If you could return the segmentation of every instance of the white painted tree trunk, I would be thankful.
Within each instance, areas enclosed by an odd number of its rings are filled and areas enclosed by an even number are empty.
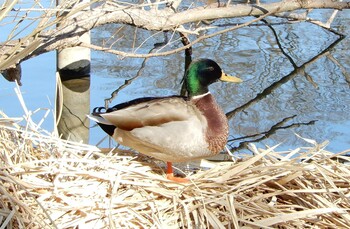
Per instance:
[[[56,100],[56,119],[58,132],[63,138],[80,142],[88,143],[89,139],[89,120],[85,115],[90,113],[90,48],[74,47],[72,48],[68,48],[57,50],[57,70],[59,77],[56,78],[59,80],[58,85],[61,85],[57,91]],[[80,42],[90,43],[90,33],[88,31],[78,38]],[[90,0],[81,0],[87,2]]]

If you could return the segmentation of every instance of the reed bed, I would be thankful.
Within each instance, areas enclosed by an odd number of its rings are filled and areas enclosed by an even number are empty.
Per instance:
[[[8,118],[3,113],[0,122],[0,228],[216,228],[350,228],[350,171],[346,151],[336,154],[326,151],[325,145],[306,139],[309,147],[299,148],[289,151],[279,152],[277,146],[261,150],[250,144],[250,152],[232,161],[211,163],[212,168],[200,170],[187,176],[192,180],[187,184],[179,184],[166,180],[163,171],[157,162],[128,151],[109,150],[103,154],[97,147],[63,140],[39,129],[27,116],[24,125],[16,124],[22,119]]]

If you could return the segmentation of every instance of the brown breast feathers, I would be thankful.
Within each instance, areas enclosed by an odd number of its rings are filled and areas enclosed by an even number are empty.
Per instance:
[[[214,98],[211,94],[208,94],[203,97],[192,100],[196,106],[202,113],[205,117],[207,119],[208,127],[205,134],[206,139],[209,145],[209,150],[214,153],[218,153],[219,151],[223,150],[227,142],[228,134],[228,122],[226,116],[216,102]]]

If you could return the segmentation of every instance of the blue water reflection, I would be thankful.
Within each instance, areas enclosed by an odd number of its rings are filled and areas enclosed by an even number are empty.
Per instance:
[[[280,149],[293,149],[307,144],[293,133],[322,142],[329,139],[330,143],[327,149],[337,152],[350,148],[350,107],[350,79],[349,75],[350,69],[350,40],[347,36],[338,45],[288,81],[281,85],[261,100],[236,113],[230,120],[230,139],[251,135],[266,131],[285,118],[296,115],[293,119],[287,121],[284,125],[290,125],[294,123],[306,123],[317,119],[314,125],[302,125],[287,129],[282,129],[257,144],[262,147],[264,144],[272,146],[282,142]],[[214,37],[195,45],[193,51],[193,58],[207,57],[215,59],[227,73],[234,74],[245,80],[239,85],[219,83],[212,85],[211,90],[225,111],[229,112],[245,104],[255,97],[267,87],[290,73],[293,69],[292,64],[279,49],[272,31],[265,26],[251,26]],[[113,91],[138,74],[118,95],[113,101],[113,104],[144,96],[163,96],[179,93],[184,69],[184,53],[179,53],[169,56],[152,58],[146,61],[145,67],[140,70],[143,60],[131,58],[122,59],[115,55],[92,51],[91,107],[104,106],[104,99],[108,98]],[[23,63],[22,90],[28,107],[32,110],[46,107],[54,109],[55,53],[48,53],[27,61]],[[275,25],[274,28],[284,49],[293,59],[298,66],[309,60],[337,38],[327,31],[309,23],[298,23],[287,25]],[[135,46],[133,39],[122,39],[113,45],[111,38],[129,37],[135,32],[133,28],[108,25],[92,32],[93,42],[109,44],[126,51],[135,50],[143,41],[148,40],[137,50],[147,54],[156,42],[161,42],[164,37],[162,33],[158,33],[150,38],[153,33],[146,31],[139,33]],[[19,116],[23,113],[13,90],[13,83],[8,83],[1,77],[0,107],[10,116]],[[338,14],[333,27],[346,35],[350,35],[350,15],[345,11]],[[91,128],[90,143],[95,145],[106,135],[99,127]],[[52,117],[43,126],[49,130],[53,130]],[[229,144],[235,148],[241,141],[233,141]],[[164,50],[180,46],[179,44],[172,44]],[[318,11],[318,18],[329,11]],[[105,140],[100,146],[105,147],[110,143]]]
[[[314,125],[302,125],[284,130],[279,130],[273,135],[259,144],[273,145],[282,142],[281,149],[290,149],[307,144],[293,133],[322,142],[326,140],[330,141],[329,150],[338,151],[350,148],[350,144],[347,140],[350,114],[349,109],[349,85],[343,72],[349,70],[349,63],[343,55],[348,56],[343,50],[350,40],[346,38],[331,51],[304,69],[304,73],[299,74],[275,90],[265,98],[238,113],[230,121],[232,139],[267,131],[273,125],[287,117],[297,115],[284,124],[289,125],[296,123],[306,123],[317,120]],[[291,72],[294,68],[277,46],[271,30],[263,26],[242,29],[208,39],[193,48],[193,58],[207,57],[215,59],[223,68],[226,72],[240,76],[246,81],[240,85],[216,84],[211,87],[212,92],[227,113],[244,104],[261,92],[267,87]],[[157,96],[178,94],[184,66],[184,58],[182,54],[176,54],[168,57],[153,58],[148,61],[145,68],[139,78],[123,90],[115,100],[116,103],[143,96]],[[309,60],[338,38],[323,29],[308,23],[274,26],[275,30],[282,42],[281,44],[286,52],[290,55],[298,66]],[[135,76],[137,69],[131,67],[122,72],[123,76],[117,71],[113,73],[116,77],[114,82],[116,86],[123,84],[125,79]],[[93,129],[91,133],[92,139],[101,134],[99,130]],[[122,61],[114,59],[114,65],[120,65],[132,59],[127,59]],[[97,99],[91,104],[101,105],[104,101]],[[341,17],[337,20],[343,20],[339,25],[344,26],[344,20],[350,19]],[[100,89],[106,98],[110,93]],[[232,141],[232,147],[236,146],[240,141]],[[99,72],[94,71],[95,78],[99,78]],[[104,68],[110,68],[107,64]],[[94,135],[95,131],[100,133]],[[338,61],[337,65],[334,59]],[[96,85],[93,81],[92,85]]]

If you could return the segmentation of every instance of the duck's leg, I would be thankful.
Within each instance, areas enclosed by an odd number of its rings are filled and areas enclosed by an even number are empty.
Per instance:
[[[167,179],[180,183],[188,183],[189,181],[189,180],[185,178],[177,177],[174,176],[173,171],[172,162],[167,162]]]

